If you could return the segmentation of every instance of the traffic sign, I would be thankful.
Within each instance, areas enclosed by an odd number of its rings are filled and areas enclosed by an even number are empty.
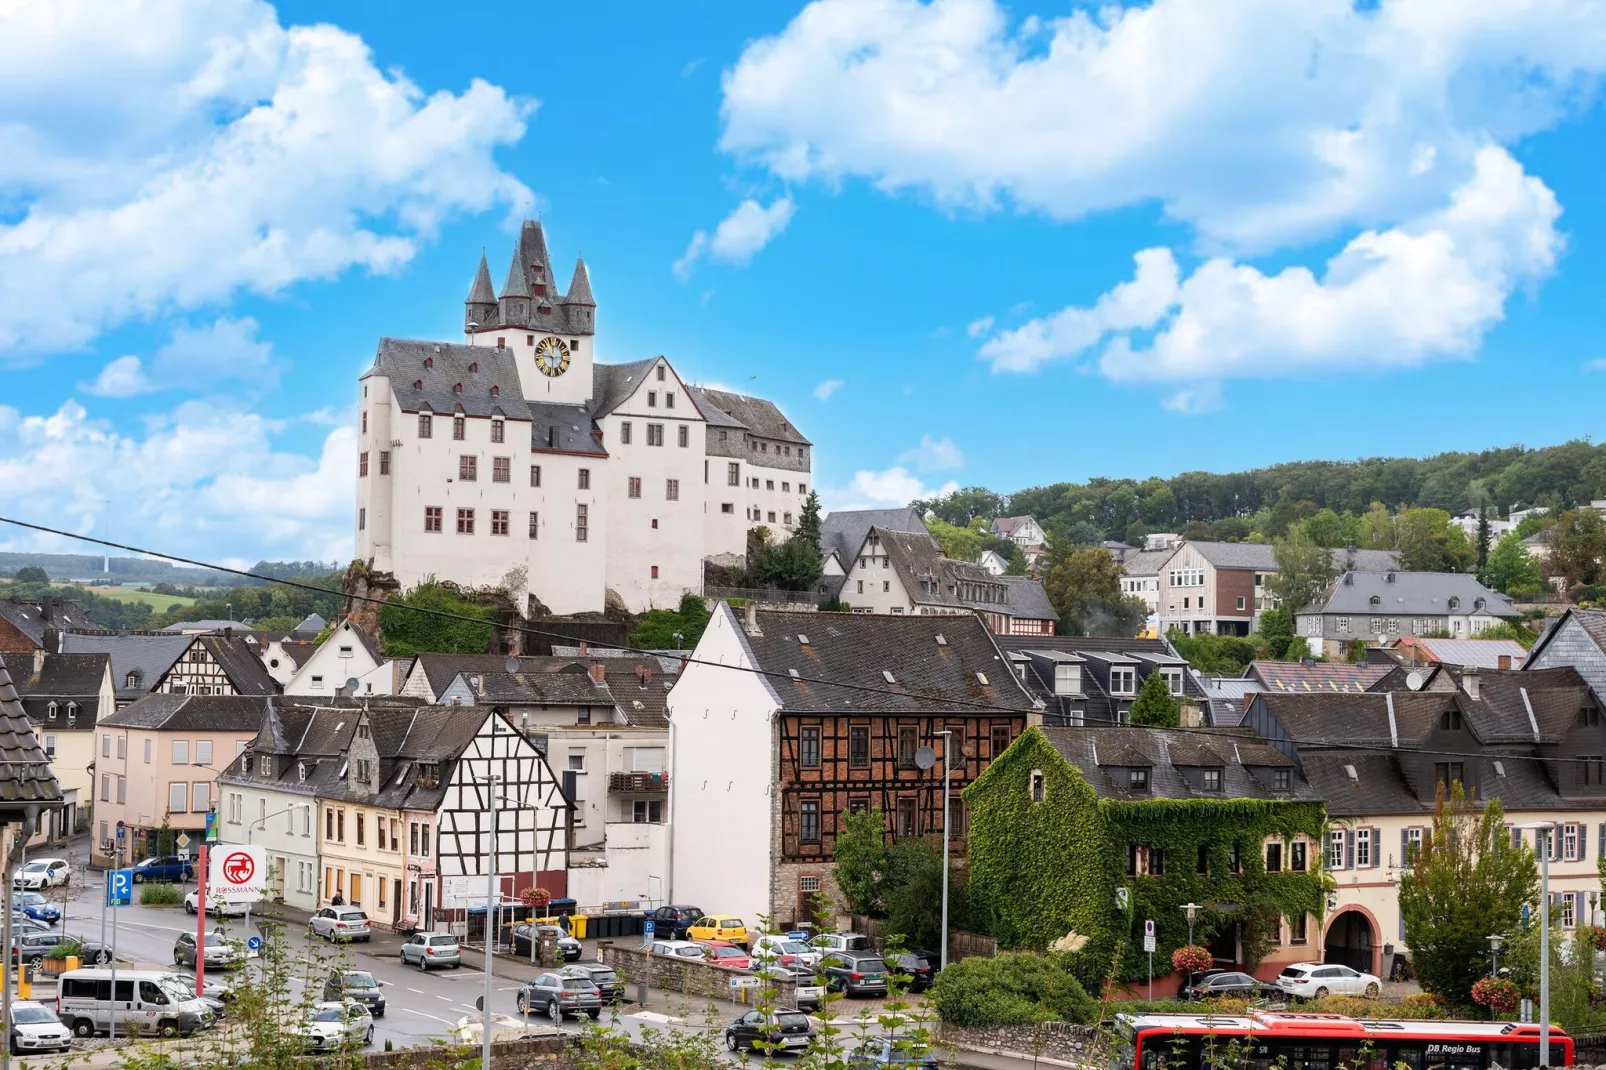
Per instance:
[[[261,936],[253,935],[247,939],[246,943],[247,949],[254,952],[260,950],[263,942]]]
[[[192,841],[188,834],[181,832],[177,837],[175,843],[180,850],[188,848]]]
[[[125,823],[122,821],[118,821],[116,828],[116,839],[120,842],[124,840],[126,832]]]
[[[1156,937],[1152,935],[1146,935],[1144,939],[1144,951],[1151,954],[1156,950]]]
[[[267,872],[265,849],[257,845],[229,846],[217,849],[210,854],[207,892],[209,899],[221,895],[226,903],[254,902],[261,899],[264,891]]]
[[[755,976],[732,976],[729,981],[730,988],[734,990],[759,987],[761,979]]]
[[[1145,921],[1145,937],[1152,939],[1155,935],[1155,922],[1151,919]]]
[[[133,880],[131,869],[117,869],[108,872],[107,893],[107,905],[111,907],[126,906],[131,905]]]
[[[644,940],[649,941],[653,939],[655,935],[655,920],[649,919],[645,921],[643,930]]]
[[[189,861],[190,857],[190,852],[184,848],[180,848],[178,852],[178,857],[183,861]]]

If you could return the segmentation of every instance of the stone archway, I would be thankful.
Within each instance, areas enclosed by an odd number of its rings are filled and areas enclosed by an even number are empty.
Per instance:
[[[1362,907],[1347,907],[1331,916],[1325,929],[1322,962],[1341,964],[1363,972],[1377,973],[1380,941],[1375,919]]]

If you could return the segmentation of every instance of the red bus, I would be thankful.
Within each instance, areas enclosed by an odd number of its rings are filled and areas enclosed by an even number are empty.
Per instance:
[[[1369,1020],[1330,1014],[1252,1011],[1246,1014],[1120,1014],[1115,1020],[1110,1070],[1401,1070],[1487,1070],[1531,1070],[1539,1065],[1539,1028],[1537,1024],[1442,1020]],[[1554,1026],[1550,1031],[1550,1066],[1571,1066],[1574,1062],[1574,1041]]]

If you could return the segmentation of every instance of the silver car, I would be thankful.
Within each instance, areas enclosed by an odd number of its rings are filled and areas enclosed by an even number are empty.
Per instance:
[[[206,967],[230,968],[240,965],[245,958],[244,946],[238,941],[230,939],[220,932],[212,931],[205,934],[204,956]],[[180,933],[174,944],[174,964],[180,966],[195,966],[197,942],[195,933]]]
[[[431,968],[449,966],[455,968],[461,967],[461,957],[458,938],[449,934],[437,932],[420,932],[412,935],[403,944],[400,950],[400,958],[404,965],[416,964],[426,972]]]
[[[309,927],[312,934],[333,941],[342,940],[346,941],[357,940],[368,942],[371,938],[371,929],[368,917],[360,908],[345,906],[330,906],[318,910],[309,921]]]
[[[308,1052],[321,1052],[352,1049],[372,1043],[375,1022],[365,1006],[353,1000],[320,1002],[310,1010],[306,1019],[291,1028],[292,1032],[300,1036]]]

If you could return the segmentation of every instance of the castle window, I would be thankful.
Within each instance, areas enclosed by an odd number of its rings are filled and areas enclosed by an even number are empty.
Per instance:
[[[682,448],[688,447],[689,443],[689,426],[684,424],[678,426],[678,446]]]
[[[467,370],[472,374],[476,373],[479,371],[477,362],[471,362]]]
[[[464,416],[459,415],[453,417],[453,439],[460,441],[466,439],[466,420]]]
[[[433,369],[433,361],[432,357],[427,357],[424,359],[423,366],[427,369]]]
[[[390,475],[390,453],[387,451],[381,451],[379,455],[379,475]]]
[[[509,534],[509,512],[505,510],[491,510],[491,535],[496,536],[505,536]]]
[[[422,380],[415,380],[413,387],[416,390],[420,390],[423,388],[423,384]]]
[[[528,537],[531,539],[537,539],[538,535],[539,521],[537,512],[529,512]]]
[[[454,384],[453,389],[454,394],[462,394],[462,385],[459,381],[459,383]]]
[[[550,306],[543,303],[539,308],[540,315],[547,316],[551,314],[552,310]]]
[[[578,470],[577,483],[577,489],[584,490],[590,489],[590,472],[589,468],[581,468]]]
[[[500,391],[498,386],[493,385],[490,389],[490,397],[499,397]]]
[[[418,437],[422,439],[427,439],[432,437],[432,416],[428,413],[421,413],[418,418]]]
[[[528,334],[526,340],[526,345],[534,347],[535,342],[535,336],[532,334]]]
[[[576,355],[580,352],[581,343],[580,339],[573,339],[570,344],[571,353]]]
[[[459,508],[456,515],[457,519],[457,533],[472,535],[474,531],[474,509]]]
[[[631,444],[632,438],[632,424],[629,420],[620,422],[620,440],[621,444]]]
[[[438,533],[442,532],[443,516],[443,507],[427,507],[425,509],[425,525],[424,529],[426,533]]]

